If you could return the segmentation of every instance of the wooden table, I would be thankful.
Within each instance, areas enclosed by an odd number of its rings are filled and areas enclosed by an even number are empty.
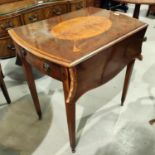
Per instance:
[[[113,0],[115,1],[124,3],[128,3],[135,4],[135,7],[133,15],[134,18],[139,18],[140,8],[141,4],[152,5],[154,5],[155,4],[155,0]]]
[[[40,119],[41,119],[41,111],[31,67],[34,66],[43,73],[63,82],[63,85],[67,118],[70,143],[73,152],[75,151],[76,141],[75,135],[76,131],[75,122],[75,109],[76,111],[75,103],[80,96],[86,92],[107,82],[117,75],[126,65],[127,68],[122,97],[122,106],[125,99],[134,63],[136,58],[141,59],[141,48],[144,35],[147,28],[147,24],[141,22],[136,19],[122,15],[116,14],[110,11],[91,7],[84,9],[56,17],[46,20],[9,30],[10,35],[14,41],[17,50],[17,54],[20,58],[23,64],[23,67],[34,103],[35,107]]]

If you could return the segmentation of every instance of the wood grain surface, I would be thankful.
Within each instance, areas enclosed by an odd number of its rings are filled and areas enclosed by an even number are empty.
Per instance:
[[[85,17],[79,17],[65,21],[61,23],[60,23],[52,28],[52,35],[53,35],[57,38],[67,40],[77,40],[86,39],[100,34],[105,32],[105,31],[109,30],[112,25],[112,22],[108,19],[104,17],[100,16],[87,16]]]
[[[42,21],[16,28],[9,30],[9,33],[14,41],[27,50],[33,54],[51,61],[58,64],[69,67],[74,66],[79,63],[89,58],[112,45],[142,29],[147,26],[147,24],[127,16],[115,14],[114,12],[97,8],[89,7],[81,10],[56,17]],[[77,45],[80,50],[79,52],[73,52],[74,42],[66,39],[66,40],[59,39],[52,35],[50,30],[58,24],[71,19],[78,17],[86,17],[88,16],[101,16],[105,18],[111,20],[112,24],[111,28],[107,31],[96,36],[90,38],[84,39],[77,41]]]

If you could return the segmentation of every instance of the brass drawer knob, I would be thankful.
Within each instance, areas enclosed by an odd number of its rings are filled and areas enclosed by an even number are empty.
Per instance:
[[[9,50],[14,51],[15,51],[15,46],[12,44],[8,44],[7,47]]]
[[[25,57],[27,54],[25,50],[26,49],[21,49],[21,53],[22,57]]]
[[[14,27],[14,24],[10,21],[9,21],[5,23],[0,25],[1,29],[3,30],[7,30]]]
[[[35,22],[38,21],[38,16],[37,15],[33,15],[29,17],[29,19],[31,22]]]
[[[62,13],[62,8],[58,7],[53,9],[53,14],[57,15],[61,15]]]
[[[50,70],[50,65],[47,63],[43,63],[43,69],[47,72],[51,71]]]

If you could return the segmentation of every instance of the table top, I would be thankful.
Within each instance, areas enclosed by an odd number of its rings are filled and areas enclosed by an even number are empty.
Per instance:
[[[15,28],[8,31],[13,40],[22,47],[36,56],[41,57],[63,66],[70,67],[74,66],[98,53],[99,52],[113,45],[129,36],[146,27],[146,24],[136,19],[120,14],[114,13],[114,12],[97,8],[90,7],[84,9],[59,16],[42,21]],[[81,17],[92,17],[90,16],[102,17],[110,22],[111,24],[107,29],[106,24],[103,28],[104,31],[98,34],[91,36],[88,35],[86,38],[73,39],[73,40],[66,38],[61,39],[51,32],[55,27],[61,23],[74,19]],[[69,29],[76,30],[80,28],[80,30],[86,29],[90,29],[92,31],[96,31],[96,25],[99,22],[92,21],[88,22],[86,19],[86,22],[81,22],[83,25],[83,27],[75,24]],[[61,34],[67,35],[63,30]],[[101,20],[102,25],[103,20]],[[70,31],[73,32],[75,31]]]
[[[155,4],[155,0],[113,0],[116,1],[125,3],[138,4],[149,4],[150,5]]]

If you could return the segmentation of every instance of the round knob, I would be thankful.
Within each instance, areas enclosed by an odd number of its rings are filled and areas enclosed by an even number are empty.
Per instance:
[[[50,65],[48,63],[44,63],[43,66],[43,67],[46,72],[50,71]]]

